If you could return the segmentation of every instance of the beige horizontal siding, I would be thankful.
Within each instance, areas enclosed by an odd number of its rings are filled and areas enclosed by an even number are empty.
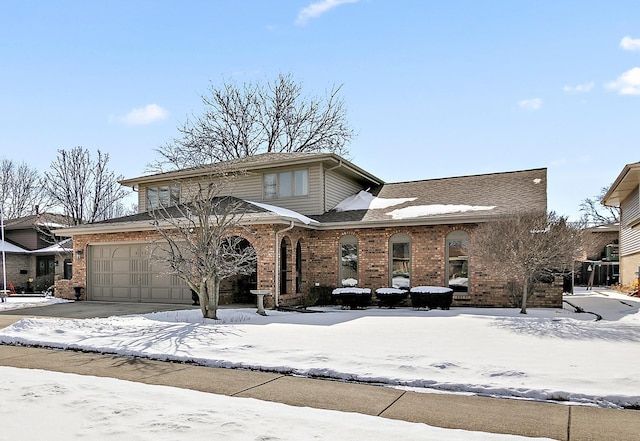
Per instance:
[[[632,230],[628,223],[633,220],[640,218],[640,196],[639,189],[638,186],[621,204],[620,240],[620,255],[623,256],[640,252],[640,231],[636,230]]]
[[[338,173],[337,170],[326,171],[326,201],[325,212],[333,208],[346,198],[357,193],[363,189],[361,184],[350,179]]]

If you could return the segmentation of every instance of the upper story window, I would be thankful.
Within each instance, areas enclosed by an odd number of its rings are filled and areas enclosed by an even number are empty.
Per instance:
[[[308,195],[308,169],[264,174],[263,183],[263,189],[264,199],[274,199]]]
[[[152,210],[160,208],[164,208],[177,205],[180,200],[180,185],[176,184],[163,186],[151,187],[146,187],[146,204],[147,210]]]

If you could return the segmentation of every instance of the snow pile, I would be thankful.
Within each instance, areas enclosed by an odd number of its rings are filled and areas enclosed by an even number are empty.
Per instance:
[[[408,207],[394,210],[390,212],[386,213],[396,220],[438,215],[460,213],[465,212],[494,210],[495,206],[476,206],[466,205],[444,204],[433,204],[431,205],[421,205]]]
[[[268,204],[250,201],[245,201],[247,202],[271,212],[277,215],[297,220],[307,225],[318,222],[295,211],[288,209]]]
[[[72,300],[67,300],[49,296],[35,297],[25,297],[8,295],[5,302],[0,302],[0,311],[19,309],[30,307],[36,307],[49,305],[57,303],[63,303],[72,302]]]
[[[416,286],[412,288],[411,288],[410,292],[415,293],[428,293],[426,294],[432,293],[436,294],[437,293],[443,294],[452,292],[451,288],[435,286]]]
[[[337,211],[350,211],[357,210],[382,209],[408,202],[415,200],[417,198],[390,198],[386,199],[373,196],[370,192],[363,190],[356,194],[345,199],[333,208]]]
[[[143,441],[170,441],[179,440],[202,441],[216,439],[231,441],[258,440],[364,440],[379,441],[393,439],[429,441],[445,440],[460,441],[515,441],[532,439],[524,437],[438,428],[426,425],[351,413],[296,407],[252,399],[231,397],[163,386],[156,386],[120,380],[37,370],[0,367],[1,386],[3,402],[2,419],[2,439],[37,441],[49,439],[74,440],[96,439],[101,441],[131,439]]]

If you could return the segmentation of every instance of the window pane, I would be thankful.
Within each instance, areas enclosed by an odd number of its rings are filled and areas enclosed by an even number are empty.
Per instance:
[[[170,204],[173,206],[179,204],[180,200],[180,186],[178,185],[172,185],[170,189],[171,193],[170,197],[171,199]]]
[[[278,191],[279,197],[283,198],[292,196],[292,172],[283,172],[279,174]]]
[[[392,252],[391,264],[392,280],[392,287],[397,288],[410,288],[410,242],[398,242],[391,244]]]
[[[448,286],[456,292],[467,293],[468,291],[468,263],[469,257],[466,255],[464,247],[466,243],[466,239],[450,238],[447,240],[448,254]]]
[[[358,284],[358,248],[356,243],[341,243],[341,284],[344,286],[353,286]]]
[[[156,188],[147,188],[146,194],[147,198],[147,207],[150,211],[151,210],[158,208],[158,193]]]
[[[162,207],[168,207],[170,202],[169,195],[169,187],[164,186],[159,188],[158,204]]]
[[[307,170],[299,170],[295,172],[295,196],[303,196],[308,194],[308,177]]]
[[[270,174],[264,174],[264,199],[275,199],[277,196],[277,175],[272,173]]]

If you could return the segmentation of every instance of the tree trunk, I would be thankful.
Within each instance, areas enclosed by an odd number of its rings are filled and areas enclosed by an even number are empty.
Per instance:
[[[206,282],[201,282],[198,294],[200,305],[201,312],[203,317],[206,318],[208,317],[209,301],[208,295],[206,289],[207,289]]]
[[[218,320],[217,315],[218,303],[219,297],[220,281],[217,277],[213,277],[213,287],[208,282],[207,285],[208,305],[208,309],[206,318]]]
[[[523,294],[520,313],[523,314],[527,314],[527,300],[529,292],[529,280],[525,279],[523,283]]]

